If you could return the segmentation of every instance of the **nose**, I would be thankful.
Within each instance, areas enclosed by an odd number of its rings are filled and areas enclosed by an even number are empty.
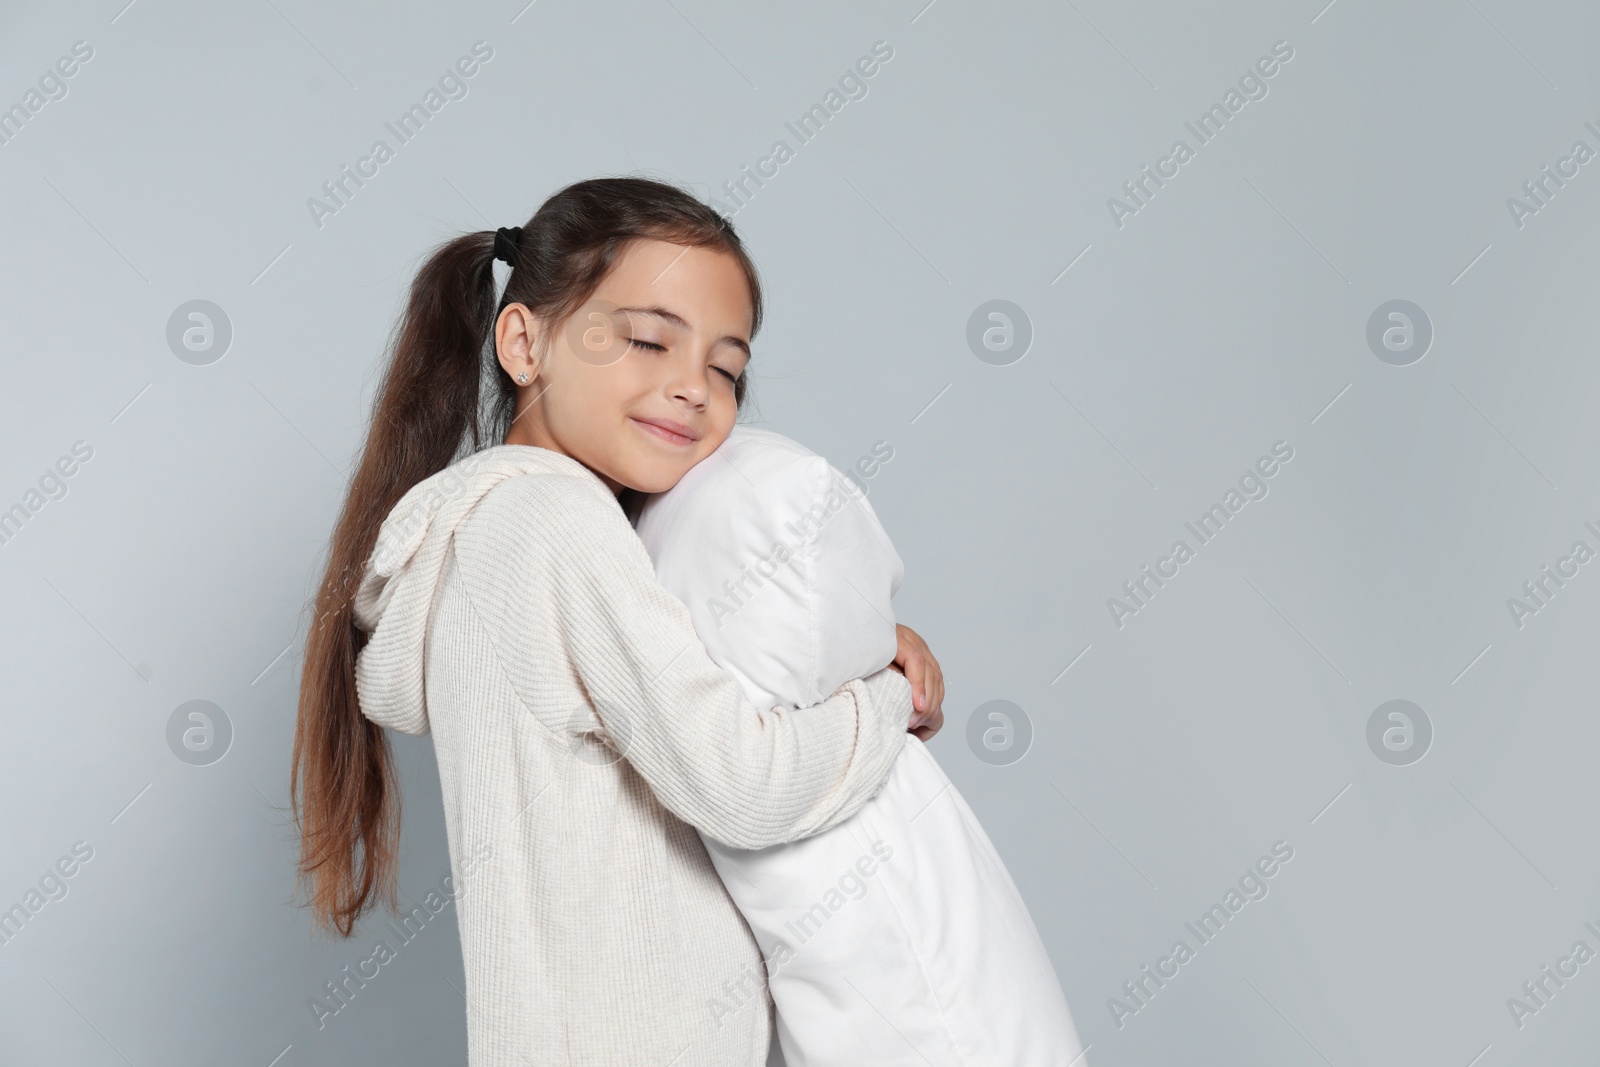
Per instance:
[[[668,372],[663,391],[672,399],[682,401],[696,410],[702,410],[708,402],[711,384],[708,376],[714,372],[686,348],[680,354],[679,358],[671,361],[671,368]]]

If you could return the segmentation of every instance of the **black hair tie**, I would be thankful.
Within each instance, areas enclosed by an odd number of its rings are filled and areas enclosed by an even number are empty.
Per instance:
[[[520,227],[501,227],[496,232],[493,249],[495,257],[514,266],[521,239],[522,231]]]

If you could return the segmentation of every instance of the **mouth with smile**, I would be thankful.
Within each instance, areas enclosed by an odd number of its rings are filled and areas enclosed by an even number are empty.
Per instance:
[[[642,431],[668,444],[684,447],[693,445],[702,435],[692,427],[675,420],[667,419],[630,417],[631,421],[638,425]]]

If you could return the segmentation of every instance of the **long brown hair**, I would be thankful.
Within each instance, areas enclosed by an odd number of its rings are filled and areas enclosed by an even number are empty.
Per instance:
[[[356,922],[380,897],[394,913],[400,811],[398,781],[384,728],[363,717],[354,680],[357,658],[368,637],[354,622],[353,599],[384,519],[409,488],[473,452],[504,441],[515,417],[518,388],[499,365],[493,346],[493,326],[505,305],[518,301],[557,329],[590,298],[629,241],[647,237],[732,254],[746,274],[753,308],[752,336],[762,321],[762,297],[756,269],[728,220],[678,186],[640,177],[604,177],[575,182],[551,196],[523,226],[518,249],[498,307],[493,273],[495,230],[465,233],[435,248],[411,285],[406,311],[390,342],[392,354],[376,395],[366,442],[334,530],[306,644],[293,749],[290,794],[301,836],[299,880],[310,882],[310,903],[316,928],[350,937]],[[735,398],[743,406],[748,375],[738,377]],[[555,331],[541,331],[541,353]]]

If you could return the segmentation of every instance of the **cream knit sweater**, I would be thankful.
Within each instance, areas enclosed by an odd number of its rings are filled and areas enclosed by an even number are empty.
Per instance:
[[[769,1045],[770,1005],[759,948],[716,875],[694,827],[734,847],[756,848],[811,835],[849,818],[882,784],[903,744],[911,711],[910,684],[892,667],[847,683],[821,704],[794,714],[754,707],[702,647],[685,606],[656,581],[650,559],[614,496],[594,473],[572,457],[534,446],[499,445],[475,453],[412,488],[387,517],[356,600],[357,623],[372,636],[358,658],[357,689],[365,716],[410,735],[432,733],[442,789],[466,981],[468,1059],[472,1067],[577,1065],[761,1067]]]

